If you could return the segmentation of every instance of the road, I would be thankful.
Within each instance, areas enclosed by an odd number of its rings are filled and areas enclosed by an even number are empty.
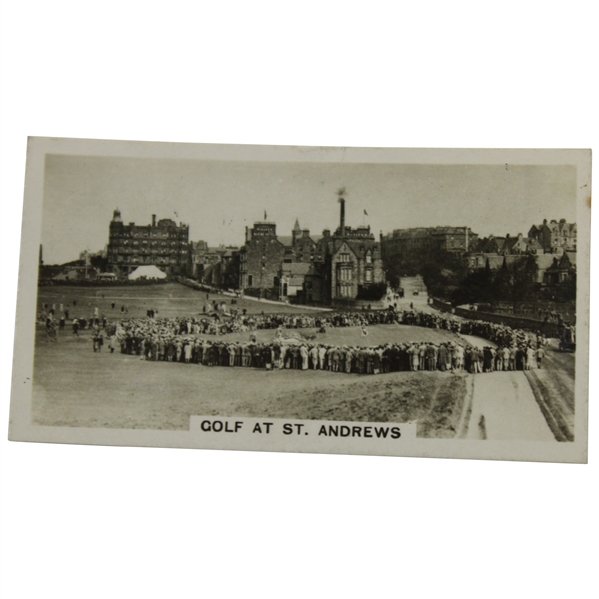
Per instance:
[[[550,345],[547,350],[542,370],[500,372],[473,375],[473,390],[466,435],[467,439],[516,440],[539,441],[543,442],[570,441],[574,440],[574,355],[563,354]],[[406,309],[412,302],[416,310],[437,311],[427,301],[427,292],[420,277],[402,278],[401,283],[407,294],[398,307]],[[467,335],[461,335],[466,341],[478,347],[495,346],[491,341]],[[413,291],[419,291],[415,297]]]
[[[519,371],[474,374],[474,388],[472,402],[472,409],[466,439],[511,440],[542,441],[548,442],[556,441],[541,411],[524,373]]]
[[[434,312],[438,311],[433,306],[428,304],[428,293],[421,276],[414,277],[402,277],[400,284],[404,290],[404,297],[398,300],[388,303],[397,303],[398,309],[407,310],[411,308],[421,312]],[[413,295],[416,291],[417,295]]]
[[[551,431],[523,371],[501,371],[503,372],[484,373],[472,375],[474,379],[471,413],[466,438],[474,439],[543,441],[555,441],[555,436]],[[478,347],[491,346],[495,347],[495,344],[487,340],[468,335],[461,335],[465,340]]]

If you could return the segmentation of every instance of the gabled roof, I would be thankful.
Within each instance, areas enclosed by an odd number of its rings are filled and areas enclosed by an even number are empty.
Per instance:
[[[291,247],[293,243],[293,237],[291,236],[286,236],[281,235],[277,236],[277,238],[280,243],[287,247]]]
[[[494,253],[495,251],[500,252],[502,249],[506,238],[501,237],[497,237],[491,236],[487,239],[483,239],[481,246],[483,253]]]
[[[541,250],[542,248],[541,244],[535,239],[528,239],[527,242],[530,250]]]
[[[554,220],[547,223],[543,223],[539,225],[533,225],[531,231],[536,228],[537,231],[541,231],[543,228],[547,228],[553,231],[557,230],[562,231],[567,231],[571,232],[577,229],[576,223],[559,222]]]
[[[555,256],[556,260],[552,265],[551,269],[556,270],[566,270],[576,266],[576,253],[563,252],[562,256]]]
[[[355,258],[358,258],[358,255],[352,245],[348,240],[343,240],[340,244],[338,248],[333,252],[333,256],[335,255],[343,252],[345,247],[346,247],[354,254]]]
[[[369,239],[358,239],[354,240],[346,240],[347,245],[351,248],[355,255],[358,257],[365,254],[368,250],[372,250],[376,245],[376,241]]]
[[[514,237],[509,236],[511,237],[505,239],[503,244],[502,251],[504,251],[511,252],[516,244],[517,244],[521,241],[523,241],[526,246],[528,245],[527,240],[523,238],[521,240],[518,236]]]
[[[282,266],[282,271],[284,274],[297,275],[306,275],[309,271],[311,267],[311,263],[304,263],[298,262],[296,263],[284,263]]]

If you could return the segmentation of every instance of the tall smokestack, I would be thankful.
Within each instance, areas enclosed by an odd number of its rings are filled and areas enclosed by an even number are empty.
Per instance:
[[[156,225],[156,215],[154,214],[152,214],[152,227],[155,227]]]
[[[340,204],[340,233],[343,238],[345,235],[345,199],[341,197],[339,200]]]

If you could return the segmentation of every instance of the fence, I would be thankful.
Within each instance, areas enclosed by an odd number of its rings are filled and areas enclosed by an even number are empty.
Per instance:
[[[561,314],[562,317],[572,323],[576,323],[575,303],[562,303],[540,300],[533,302],[497,302],[493,307],[491,311],[497,314],[504,314],[510,316],[515,316],[543,321],[548,313]]]
[[[432,298],[432,305],[441,311],[451,313],[461,317],[476,320],[481,320],[498,324],[503,324],[518,329],[528,330],[541,333],[548,337],[559,337],[559,329],[557,323],[545,323],[538,320],[502,314],[476,311],[460,308],[454,308],[448,303],[442,301],[436,298]]]

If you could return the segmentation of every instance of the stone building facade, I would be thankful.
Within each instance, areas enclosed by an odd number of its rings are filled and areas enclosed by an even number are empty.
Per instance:
[[[190,242],[190,276],[200,282],[209,285],[217,287],[237,288],[239,281],[239,275],[238,268],[236,268],[239,249],[238,247],[221,245],[217,246],[208,246],[208,242],[200,240],[195,242]]]
[[[156,222],[156,215],[152,215],[152,224],[144,226],[136,225],[132,222],[125,225],[122,220],[120,211],[116,208],[109,226],[109,241],[107,251],[107,270],[121,277],[126,276],[141,265],[154,265],[170,276],[187,273],[189,261],[189,226],[181,223],[177,224],[172,219],[162,219]]]
[[[443,226],[441,227],[422,227],[403,229],[396,229],[381,238],[382,248],[386,257],[415,254],[432,251],[459,252],[468,252],[477,241],[478,235],[466,226],[454,227]]]
[[[376,241],[368,226],[361,226],[353,229],[345,224],[345,200],[340,197],[340,225],[332,235],[328,230],[324,231],[321,243],[325,257],[325,266],[323,270],[323,290],[328,300],[333,303],[337,300],[349,300],[358,298],[366,288],[386,282],[383,266],[380,243]]]
[[[283,264],[285,253],[285,246],[277,237],[275,223],[262,221],[254,224],[253,228],[246,227],[246,234],[245,245],[240,249],[239,286],[241,290],[260,290],[261,295],[273,297],[278,296],[279,290],[281,265]]]
[[[334,303],[337,299],[348,300],[356,299],[365,288],[385,282],[380,243],[376,241],[368,226],[353,229],[345,224],[345,199],[340,199],[340,225],[333,234],[326,228],[320,236],[311,235],[309,229],[302,229],[297,220],[290,236],[277,236],[275,222],[255,222],[253,229],[246,228],[246,242],[240,253],[240,288],[265,297],[294,300],[312,303]]]
[[[306,263],[308,264],[322,260],[322,255],[317,254],[317,246],[320,236],[315,237],[310,235],[310,230],[305,228],[301,230],[298,219],[296,219],[289,248],[292,256],[292,262]]]
[[[570,251],[576,251],[577,247],[577,227],[576,223],[567,223],[565,219],[560,219],[560,221],[552,220],[549,223],[546,218],[541,225],[533,225],[528,233],[528,237],[537,241],[545,252],[554,252],[559,249]]]

